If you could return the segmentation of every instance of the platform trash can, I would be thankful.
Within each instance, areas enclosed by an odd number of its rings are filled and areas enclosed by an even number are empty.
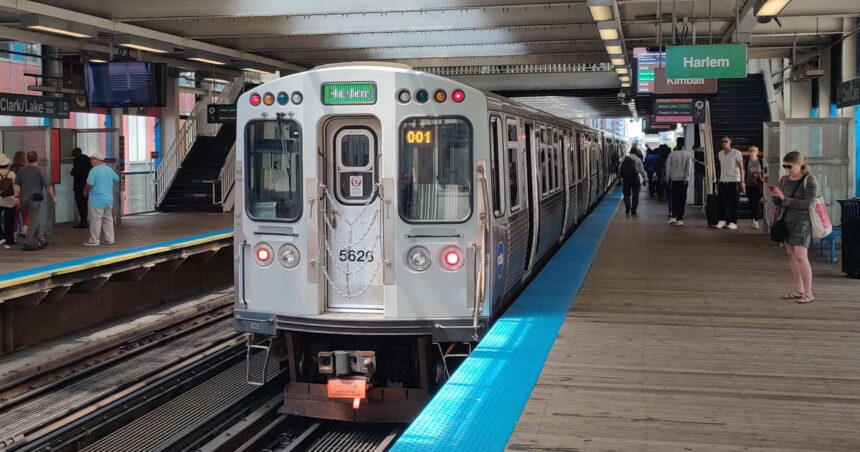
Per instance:
[[[860,198],[845,200],[839,200],[841,207],[842,229],[842,271],[848,275],[848,277],[860,279]]]

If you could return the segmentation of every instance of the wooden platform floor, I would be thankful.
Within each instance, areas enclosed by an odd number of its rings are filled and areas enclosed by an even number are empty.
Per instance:
[[[567,317],[535,389],[507,446],[508,451],[860,451],[860,281],[843,278],[838,266],[815,254],[812,260],[817,301],[806,306],[779,299],[793,288],[783,250],[743,221],[739,231],[706,229],[701,209],[694,209],[684,229],[667,225],[664,204],[644,199],[638,217],[626,217],[622,206],[613,221],[583,287]]]
[[[52,235],[46,236],[50,244],[47,248],[37,251],[25,252],[21,250],[20,243],[8,250],[0,248],[0,274],[8,273],[62,262],[75,259],[98,255],[220,230],[232,227],[232,217],[230,213],[154,213],[125,217],[115,231],[116,244],[108,246],[85,247],[81,244],[88,239],[89,232],[85,229],[75,229],[68,225],[55,225]]]

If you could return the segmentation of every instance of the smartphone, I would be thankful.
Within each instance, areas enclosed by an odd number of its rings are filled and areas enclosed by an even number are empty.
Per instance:
[[[778,187],[771,185],[767,187],[772,191],[777,189]]]

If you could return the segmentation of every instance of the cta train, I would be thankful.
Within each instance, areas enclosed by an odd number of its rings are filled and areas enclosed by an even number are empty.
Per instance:
[[[238,98],[236,154],[235,233],[235,329],[254,334],[248,353],[260,348],[281,362],[289,376],[282,413],[332,419],[397,422],[409,422],[481,337],[614,183],[613,153],[624,154],[625,140],[448,79],[393,64],[358,63],[329,65],[264,83]]]

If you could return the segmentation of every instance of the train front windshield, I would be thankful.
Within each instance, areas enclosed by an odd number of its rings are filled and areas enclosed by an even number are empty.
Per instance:
[[[250,217],[255,220],[282,221],[296,221],[301,215],[301,148],[300,143],[301,135],[298,123],[288,120],[265,120],[248,123],[246,134],[246,153],[248,173],[248,206],[247,210]]]
[[[403,219],[409,222],[463,222],[471,216],[472,183],[472,128],[466,120],[458,118],[413,118],[401,123],[399,183],[400,212]]]

